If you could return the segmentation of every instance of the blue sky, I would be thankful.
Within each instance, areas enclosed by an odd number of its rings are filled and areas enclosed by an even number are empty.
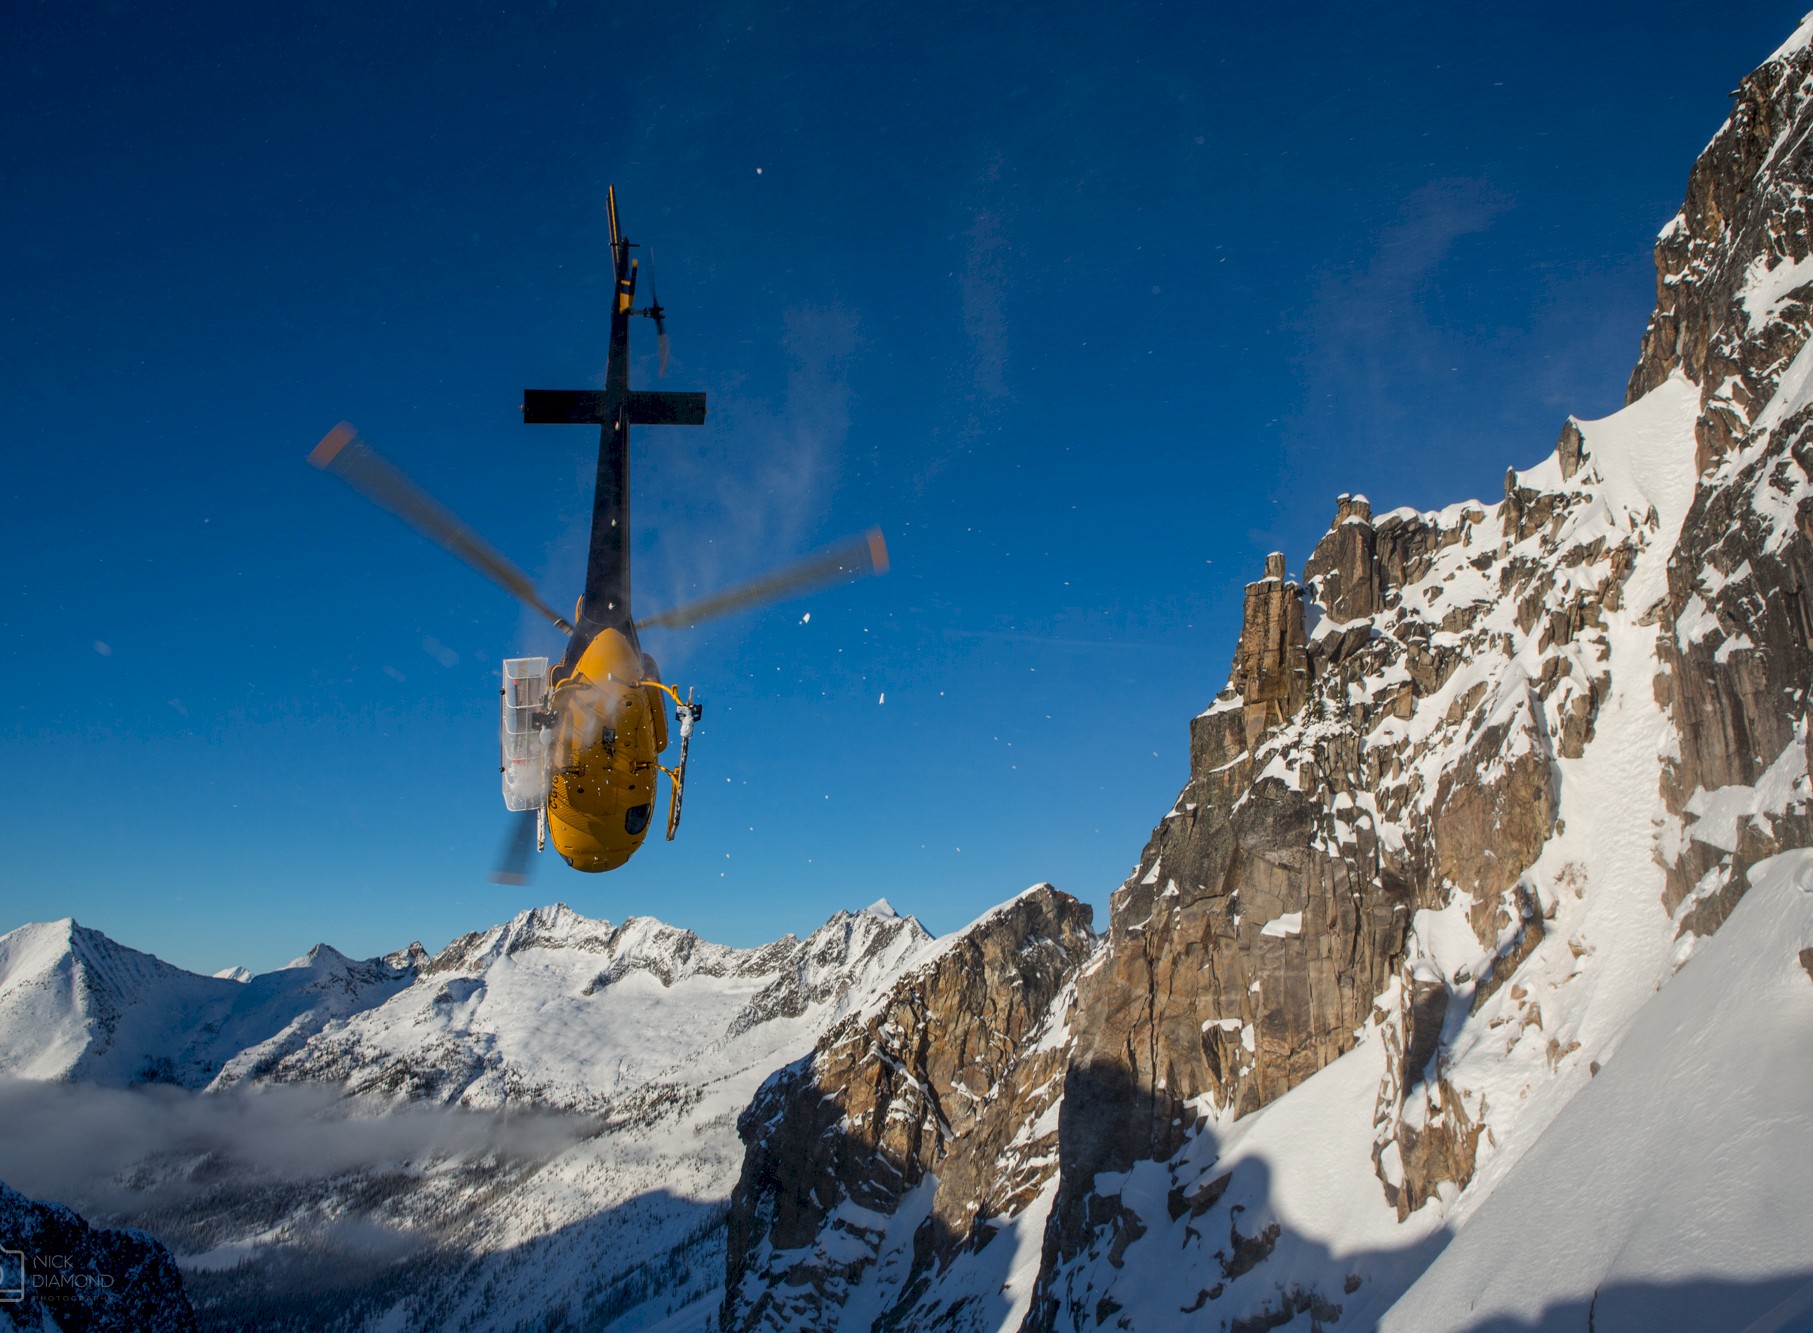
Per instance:
[[[0,64],[3,474],[0,478],[0,928],[66,914],[187,967],[276,966],[322,938],[355,955],[448,938],[548,900],[611,919],[651,913],[731,944],[760,942],[884,895],[942,932],[1039,879],[1104,906],[1187,774],[1187,723],[1226,681],[1242,586],[1273,547],[1299,567],[1344,489],[1419,508],[1501,493],[1503,470],[1544,456],[1564,419],[1617,408],[1654,293],[1650,249],[1738,80],[1793,30],[1796,6],[1695,4],[1005,6],[462,4],[70,4],[19,4]],[[651,247],[676,353],[665,387],[709,392],[708,426],[638,432],[634,460],[638,607],[654,611],[879,523],[896,561],[890,576],[645,644],[706,702],[681,837],[600,878],[545,859],[527,891],[486,882],[504,824],[494,762],[497,661],[556,643],[494,588],[302,462],[312,444],[343,417],[569,606],[580,582],[595,433],[519,424],[520,389],[594,385],[606,342],[605,185],[616,182],[626,233]]]

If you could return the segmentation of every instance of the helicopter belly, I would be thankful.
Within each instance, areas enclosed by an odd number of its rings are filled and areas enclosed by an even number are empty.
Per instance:
[[[557,851],[578,870],[607,871],[624,864],[644,841],[653,809],[656,772],[652,733],[644,720],[641,729],[619,728],[610,742],[574,749],[555,769],[550,780],[547,807],[549,833]]]
[[[629,835],[608,820],[585,820],[571,823],[550,811],[548,822],[549,836],[557,852],[576,870],[598,873],[614,870],[627,862],[643,842],[643,834]]]
[[[653,812],[658,765],[655,720],[648,696],[638,677],[639,657],[628,651],[609,653],[617,644],[594,643],[606,652],[586,652],[573,675],[556,686],[552,702],[556,717],[547,805],[549,833],[557,852],[576,869],[591,872],[609,871],[623,865],[644,842]],[[608,632],[599,641],[619,637]]]

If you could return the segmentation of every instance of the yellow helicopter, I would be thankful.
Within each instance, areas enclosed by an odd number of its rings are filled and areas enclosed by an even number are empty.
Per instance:
[[[563,658],[551,668],[546,657],[505,659],[500,697],[500,765],[506,808],[520,814],[492,879],[504,883],[526,883],[532,854],[551,840],[564,861],[581,871],[604,872],[624,865],[645,841],[661,772],[671,779],[665,836],[672,841],[679,825],[690,739],[703,705],[661,680],[654,660],[640,649],[638,630],[653,627],[683,627],[839,580],[886,572],[887,554],[881,533],[872,529],[791,566],[687,606],[636,621],[630,612],[629,437],[631,425],[700,425],[706,417],[705,394],[631,390],[628,383],[631,316],[650,318],[657,330],[659,373],[664,374],[669,354],[664,310],[652,288],[648,307],[635,308],[638,262],[619,230],[614,186],[606,200],[615,283],[605,387],[597,390],[526,390],[521,408],[525,424],[597,424],[600,436],[586,581],[571,622],[550,608],[521,571],[372,449],[348,422],[334,427],[309,454],[311,465],[332,473],[503,587],[570,637]],[[680,748],[673,768],[659,762],[670,741],[665,707],[674,705]]]

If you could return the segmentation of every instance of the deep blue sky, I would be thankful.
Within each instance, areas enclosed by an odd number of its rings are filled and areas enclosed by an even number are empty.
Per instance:
[[[1041,878],[1104,906],[1187,773],[1187,723],[1226,681],[1242,585],[1275,547],[1297,568],[1347,489],[1383,508],[1498,496],[1505,468],[1546,454],[1564,417],[1616,409],[1653,296],[1650,248],[1738,80],[1794,29],[1793,4],[1255,5],[1010,6],[465,4],[13,4],[0,61],[0,419],[7,463],[0,485],[0,928],[65,914],[191,968],[277,965],[321,938],[355,954],[447,938],[557,898],[597,917],[654,914],[731,944],[760,942],[883,895],[943,931]],[[604,186],[616,182],[626,233],[652,246],[676,351],[667,387],[709,392],[710,425],[636,436],[637,598],[652,611],[878,522],[897,563],[889,577],[645,645],[707,700],[682,835],[607,877],[580,876],[549,856],[526,892],[485,881],[503,825],[494,764],[497,660],[555,644],[499,592],[302,462],[316,438],[344,417],[570,605],[580,578],[595,433],[519,424],[519,390],[594,384],[605,357]]]

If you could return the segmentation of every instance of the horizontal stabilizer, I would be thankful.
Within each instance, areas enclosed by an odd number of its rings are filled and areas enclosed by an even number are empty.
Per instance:
[[[629,395],[630,418],[633,425],[702,425],[706,416],[706,394],[698,392],[647,391],[632,391]]]
[[[522,409],[525,424],[602,424],[606,419],[606,394],[602,391],[558,390],[525,390]],[[634,425],[701,425],[706,418],[706,394],[697,392],[633,391],[628,394],[629,421]]]

